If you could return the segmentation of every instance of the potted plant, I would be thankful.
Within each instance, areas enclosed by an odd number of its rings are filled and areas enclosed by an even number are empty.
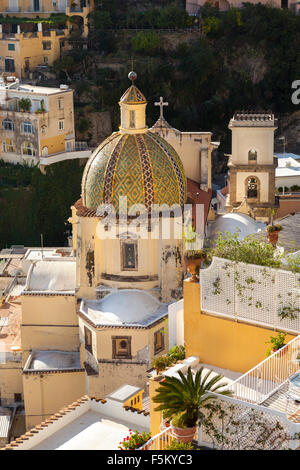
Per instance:
[[[40,103],[40,108],[35,111],[35,114],[42,114],[46,112],[44,106],[44,100],[42,99]]]
[[[154,411],[164,411],[164,418],[172,418],[171,424],[173,436],[180,442],[192,442],[196,432],[197,426],[201,425],[204,417],[202,410],[209,407],[210,403],[214,398],[206,392],[215,392],[227,396],[232,394],[230,390],[219,390],[228,384],[219,382],[223,379],[223,375],[216,375],[212,378],[210,378],[212,371],[204,374],[204,369],[202,366],[193,378],[191,367],[189,367],[187,373],[187,377],[180,371],[178,371],[180,378],[172,377],[166,377],[157,390],[157,394],[153,397],[153,402],[160,405]]]
[[[296,363],[300,364],[300,349],[298,349],[298,352],[296,358]]]
[[[152,362],[152,368],[153,366],[156,370],[157,375],[159,375],[159,371],[160,372],[164,370],[171,365],[171,361],[170,357],[166,356],[157,356],[159,357],[155,357]]]
[[[31,108],[31,100],[28,98],[23,98],[18,101],[19,108],[20,108],[22,112],[29,112]]]
[[[160,431],[163,431],[165,428],[170,427],[171,423],[171,418],[165,416],[165,412],[163,410],[162,415],[162,422],[160,426]]]
[[[279,331],[277,336],[272,336],[270,337],[270,341],[266,342],[266,344],[270,344],[273,346],[267,350],[267,357],[279,350],[283,348],[285,340],[287,334],[282,332],[283,331]],[[286,353],[286,349],[283,349],[280,354],[280,356]]]
[[[282,229],[282,226],[278,224],[274,224],[276,225],[268,225],[266,228],[268,241],[275,247],[278,241],[279,233]]]
[[[197,275],[202,262],[206,259],[206,252],[203,248],[198,250],[189,250],[185,251],[184,256],[184,260],[188,270],[191,275],[190,282],[198,282],[199,280],[198,275]]]

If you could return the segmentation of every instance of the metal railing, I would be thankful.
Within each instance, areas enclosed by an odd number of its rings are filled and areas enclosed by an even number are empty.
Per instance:
[[[143,446],[136,450],[166,450],[166,449],[171,443],[174,438],[172,435],[172,428],[168,427],[160,433],[156,435],[148,441]]]
[[[278,389],[287,379],[300,370],[300,361],[296,359],[300,351],[300,334],[283,347],[271,355],[232,383],[226,388],[232,391],[234,397],[247,402],[258,404],[262,403]]]
[[[88,146],[87,142],[83,141],[76,141],[75,144],[75,151],[83,151],[88,150]]]

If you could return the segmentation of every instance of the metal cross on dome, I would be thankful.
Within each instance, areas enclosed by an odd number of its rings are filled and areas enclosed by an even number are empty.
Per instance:
[[[160,106],[160,119],[163,119],[163,108],[164,106],[168,106],[168,102],[164,102],[163,99],[163,97],[160,97],[160,101],[159,102],[155,102],[154,105],[156,106]]]

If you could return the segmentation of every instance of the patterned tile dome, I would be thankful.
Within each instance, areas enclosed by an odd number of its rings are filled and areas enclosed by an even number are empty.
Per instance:
[[[180,204],[182,207],[186,200],[186,179],[182,162],[173,147],[157,134],[149,131],[143,133],[130,134],[115,132],[100,145],[92,155],[86,165],[82,181],[82,196],[84,206],[90,209],[97,209],[101,203],[112,203],[118,213],[120,196],[127,196],[128,207],[137,204],[143,204],[151,211],[151,204]]]

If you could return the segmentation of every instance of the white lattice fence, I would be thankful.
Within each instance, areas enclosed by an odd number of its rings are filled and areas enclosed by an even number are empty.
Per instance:
[[[198,433],[198,443],[202,445],[227,450],[284,450],[298,447],[299,443],[296,434],[297,430],[295,426],[291,425],[283,414],[278,412],[273,414],[260,406],[252,406],[229,397],[216,398],[212,403],[213,407],[213,411],[204,410],[205,420]]]
[[[206,269],[201,269],[200,272],[201,296],[201,309],[208,312],[232,316],[235,316],[235,305],[234,280],[235,262],[214,257],[210,266]]]
[[[300,275],[287,271],[255,265],[230,261],[222,258],[214,257],[210,266],[206,269],[200,269],[201,299],[201,310],[210,313],[238,318],[294,332],[300,332]],[[282,318],[279,314],[287,316]]]

